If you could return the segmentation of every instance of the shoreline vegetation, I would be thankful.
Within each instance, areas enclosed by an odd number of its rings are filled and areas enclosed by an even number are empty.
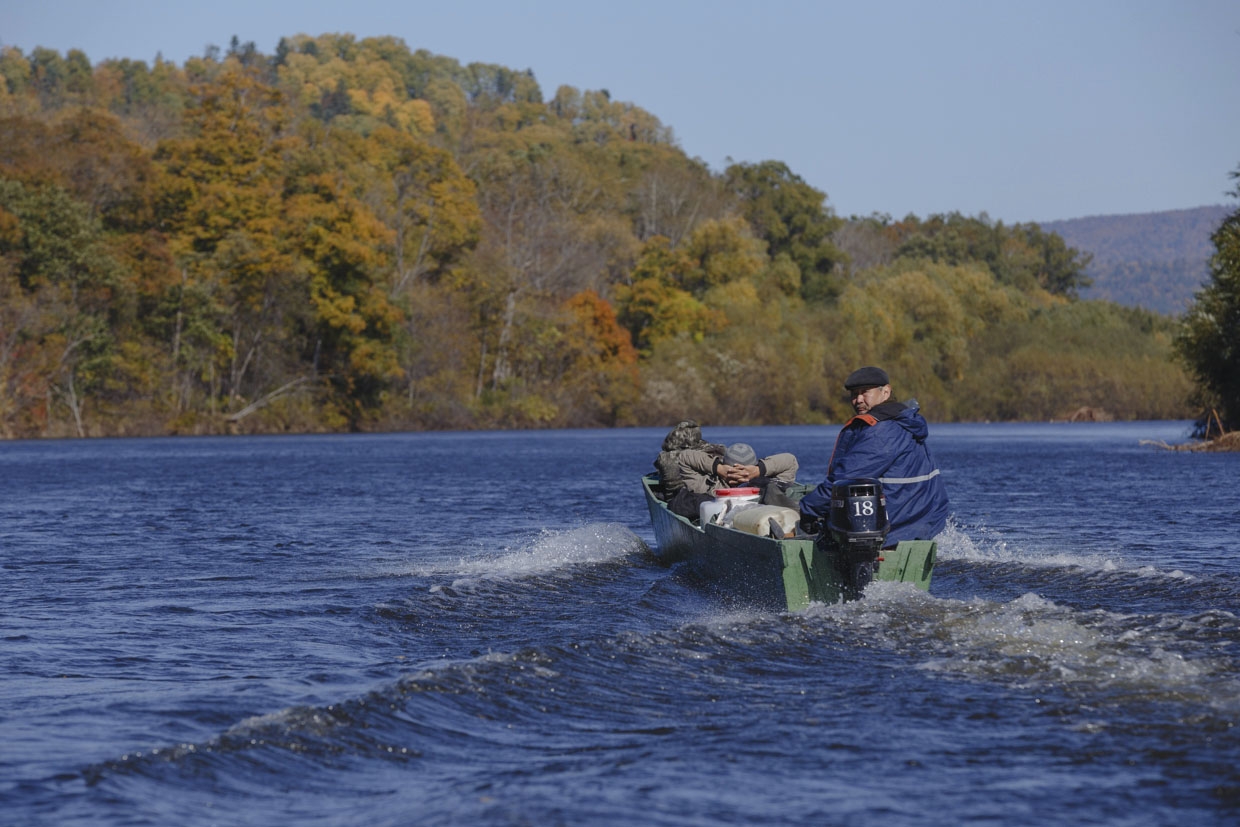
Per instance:
[[[0,49],[0,438],[75,437],[666,426],[688,416],[710,426],[842,422],[851,412],[840,383],[857,365],[881,364],[900,398],[916,398],[935,421],[1000,421],[1192,419],[1193,381],[1173,356],[1177,318],[1081,297],[1090,258],[1035,224],[1004,224],[985,215],[838,216],[822,193],[777,159],[711,169],[679,148],[672,129],[634,103],[564,85],[548,96],[531,73],[412,50],[397,38],[327,34],[284,38],[272,56],[238,40],[183,64],[110,59],[95,63],[79,51]]]

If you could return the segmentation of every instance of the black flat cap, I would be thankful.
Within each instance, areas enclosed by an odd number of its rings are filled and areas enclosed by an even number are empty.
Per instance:
[[[844,384],[846,390],[857,391],[889,384],[889,378],[886,372],[879,368],[870,366],[857,369],[849,375]]]

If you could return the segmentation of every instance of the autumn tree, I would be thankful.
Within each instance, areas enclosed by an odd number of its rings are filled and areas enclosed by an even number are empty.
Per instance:
[[[398,52],[393,38],[365,39],[359,42],[350,34],[326,34],[316,38],[301,36],[284,40],[285,50],[278,67],[279,82],[293,103],[311,110],[323,122],[337,122],[343,128],[366,132],[384,124],[413,135],[430,135],[434,129],[430,106],[426,101],[409,97],[404,80],[391,58]]]
[[[727,322],[721,313],[712,310],[688,288],[688,283],[703,281],[693,275],[698,265],[685,250],[672,248],[668,239],[657,235],[646,243],[632,273],[630,284],[617,286],[615,290],[619,321],[628,329],[637,348],[648,356],[659,341],[683,336],[699,343],[711,328]]]
[[[259,390],[248,381],[268,348],[283,346],[286,283],[303,276],[295,269],[282,215],[285,173],[283,153],[293,139],[287,131],[289,117],[275,91],[263,86],[249,73],[235,71],[224,74],[217,83],[202,83],[195,89],[198,101],[189,114],[192,131],[187,137],[164,142],[155,155],[165,174],[160,216],[171,232],[171,245],[183,278],[165,296],[164,319],[171,357],[180,370],[176,405],[182,410],[196,408],[192,395],[203,392],[212,409],[219,399],[232,409]]]
[[[546,378],[555,391],[553,395],[560,424],[575,423],[579,426],[613,426],[632,423],[638,401],[639,385],[638,355],[626,330],[618,323],[612,306],[591,289],[571,296],[562,306],[563,320],[554,327],[547,358]]]
[[[525,379],[520,365],[530,364],[522,352],[521,325],[544,316],[548,300],[554,306],[580,290],[597,287],[600,277],[606,270],[613,240],[599,216],[612,208],[606,192],[596,185],[589,167],[551,134],[532,129],[523,140],[502,139],[480,155],[472,173],[486,181],[477,195],[486,230],[471,265],[488,370],[480,367],[481,385],[499,391],[510,381]]]
[[[453,275],[476,245],[482,228],[473,182],[465,176],[448,152],[430,144],[427,139],[384,126],[364,137],[334,128],[332,141],[350,149],[335,156],[365,206],[386,228],[379,243],[387,271],[381,278],[389,302],[402,311],[394,336],[400,370],[401,394],[411,412],[417,399],[427,392],[436,395],[457,383],[445,382],[438,368],[430,367],[445,361],[455,363],[456,355],[436,353],[440,348],[460,352],[462,345],[456,332],[449,335],[441,328],[448,305],[460,304],[441,294],[454,288]],[[428,376],[439,377],[428,383]]]
[[[722,217],[726,210],[726,199],[723,189],[704,164],[684,158],[683,154],[669,149],[656,152],[644,169],[636,185],[627,194],[634,235],[642,244],[657,236],[665,237],[673,247],[679,245],[701,222]]]
[[[298,151],[294,174],[287,184],[287,222],[298,271],[309,276],[310,303],[315,312],[312,322],[313,353],[304,352],[316,372],[322,372],[333,388],[332,406],[350,427],[359,427],[381,407],[391,384],[402,376],[396,341],[404,314],[390,297],[388,277],[394,234],[362,199],[357,177],[346,174],[357,162],[355,136],[348,132],[331,132],[331,140]]]
[[[846,258],[848,272],[855,273],[889,264],[894,260],[899,241],[891,227],[892,223],[890,215],[877,213],[866,217],[852,216],[834,232],[832,238]]]

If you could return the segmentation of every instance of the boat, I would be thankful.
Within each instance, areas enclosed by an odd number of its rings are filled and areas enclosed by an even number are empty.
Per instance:
[[[788,530],[788,515],[796,527],[796,510],[771,506],[738,506],[731,519],[710,516],[704,525],[672,512],[659,494],[659,477],[652,473],[641,478],[657,546],[652,552],[664,564],[682,563],[729,603],[779,611],[799,612],[814,603],[832,604],[860,598],[872,580],[906,582],[928,592],[937,552],[934,540],[901,541],[894,549],[882,549],[888,524],[879,480],[844,480],[833,485],[831,515],[823,532],[806,533],[798,527]],[[814,486],[794,483],[784,492],[796,501]],[[719,509],[704,509],[713,515]]]

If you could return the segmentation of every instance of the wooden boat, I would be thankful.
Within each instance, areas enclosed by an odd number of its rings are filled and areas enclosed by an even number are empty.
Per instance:
[[[686,561],[693,571],[729,602],[782,611],[801,611],[816,601],[829,604],[860,597],[866,583],[852,583],[844,554],[827,538],[798,532],[789,536],[775,536],[778,529],[772,526],[767,536],[712,522],[702,526],[672,512],[658,494],[658,476],[648,475],[641,479],[658,548],[652,551],[665,563]],[[928,591],[938,546],[932,541],[901,541],[895,549],[882,550],[871,570],[873,580],[908,582]],[[799,484],[786,492],[796,500],[813,486]]]

